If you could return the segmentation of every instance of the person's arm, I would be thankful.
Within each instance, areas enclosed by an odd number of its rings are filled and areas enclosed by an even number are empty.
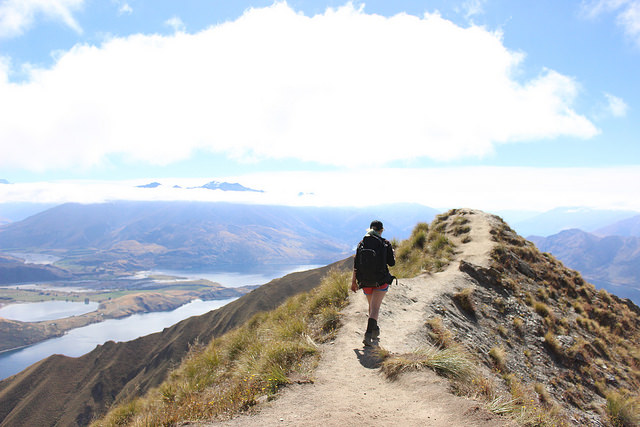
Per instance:
[[[390,242],[386,241],[385,241],[387,248],[387,264],[390,266],[394,266],[395,264],[395,259],[394,255],[393,248]]]
[[[358,287],[356,277],[356,270],[354,266],[352,277],[351,289],[353,292],[357,292],[358,291]]]

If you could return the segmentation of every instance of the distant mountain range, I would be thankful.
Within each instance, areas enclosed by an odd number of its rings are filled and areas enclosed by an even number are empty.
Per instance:
[[[609,226],[604,227],[600,228],[593,233],[600,236],[608,236],[612,235],[623,236],[640,236],[640,215],[636,215],[636,216],[619,221]]]
[[[238,183],[233,183],[214,181],[212,181],[201,186],[195,187],[189,187],[186,189],[195,189],[200,188],[213,190],[230,191],[236,191],[243,192],[247,191],[252,192],[263,192],[263,190],[258,190],[249,188],[242,185]],[[153,182],[143,185],[135,186],[138,188],[148,188],[153,189],[162,186],[162,184],[158,182]],[[173,188],[183,188],[178,185],[174,185]]]
[[[0,184],[10,184],[10,182],[8,180],[4,179],[0,179]]]
[[[520,234],[524,236],[534,235],[541,236],[549,236],[560,232],[567,229],[580,229],[589,232],[594,232],[617,222],[640,214],[639,212],[626,210],[612,210],[594,209],[583,207],[561,207],[542,213],[533,213],[526,215],[516,211],[505,211],[502,215],[505,220]]]
[[[233,191],[241,191],[260,192],[264,192],[261,190],[257,190],[245,187],[238,183],[232,183],[212,181],[198,188],[203,188],[212,190]]]
[[[364,208],[330,208],[277,206],[200,202],[134,202],[122,201],[99,204],[65,204],[52,208],[21,221],[4,226],[0,231],[0,247],[6,252],[49,252],[63,258],[60,265],[87,273],[115,273],[159,267],[173,269],[195,269],[226,265],[279,264],[325,264],[350,255],[373,218],[385,221],[386,237],[407,238],[416,222],[431,220],[439,211],[420,205],[393,205]]]
[[[551,253],[569,267],[580,272],[587,280],[600,288],[604,288],[620,297],[629,298],[637,304],[640,304],[640,237],[632,236],[600,236],[577,229],[570,229],[548,237],[532,236],[528,237],[541,251]]]

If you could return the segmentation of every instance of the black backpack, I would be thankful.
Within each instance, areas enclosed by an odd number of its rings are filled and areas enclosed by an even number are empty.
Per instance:
[[[387,263],[387,250],[385,241],[379,237],[371,234],[364,237],[358,245],[356,252],[356,277],[359,287],[377,287],[391,282],[393,278],[388,272],[386,267]]]

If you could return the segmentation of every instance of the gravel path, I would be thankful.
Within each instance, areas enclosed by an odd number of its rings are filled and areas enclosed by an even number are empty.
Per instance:
[[[247,426],[279,425],[284,426],[386,426],[390,425],[409,426],[492,426],[510,425],[507,421],[486,412],[479,402],[455,396],[448,392],[448,382],[429,371],[402,375],[396,381],[389,381],[380,374],[373,350],[362,345],[363,334],[367,319],[367,300],[360,292],[351,295],[349,305],[343,310],[344,324],[335,340],[321,347],[322,355],[312,384],[297,384],[284,388],[273,401],[261,404],[254,415],[242,415],[226,422],[198,425]],[[488,255],[493,245],[489,232],[493,218],[481,211],[463,210],[469,220],[471,241],[465,244],[458,242],[456,258],[445,271],[434,274],[426,274],[410,279],[404,279],[391,287],[382,305],[379,322],[381,329],[380,345],[393,353],[409,352],[424,343],[425,308],[437,295],[473,285],[466,274],[459,271],[458,266],[461,259],[488,267]]]

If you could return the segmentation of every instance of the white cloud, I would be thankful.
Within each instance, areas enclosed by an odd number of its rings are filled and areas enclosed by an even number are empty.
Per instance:
[[[584,2],[582,6],[582,10],[588,17],[593,18],[605,13],[616,13],[616,22],[623,30],[627,36],[634,40],[640,46],[640,0],[596,0],[592,1]]]
[[[165,21],[165,25],[169,26],[169,27],[173,28],[174,31],[179,32],[183,32],[186,28],[182,20],[178,17],[175,16]]]
[[[462,3],[461,7],[462,11],[467,19],[468,19],[476,15],[480,15],[484,13],[484,6],[487,0],[467,0]]]
[[[640,166],[596,168],[474,167],[415,169],[400,169],[382,168],[376,171],[376,185],[355,187],[362,179],[361,171],[315,172],[302,171],[290,172],[268,172],[234,176],[195,179],[171,178],[113,182],[99,181],[73,181],[0,185],[0,202],[39,201],[45,203],[79,202],[94,203],[111,200],[182,200],[221,201],[292,205],[359,206],[405,202],[418,203],[441,209],[468,207],[493,212],[501,210],[521,210],[544,211],[561,206],[579,206],[607,209],[626,209],[640,211]],[[250,188],[264,190],[264,193],[242,192],[229,192],[185,188],[200,186],[214,179],[219,181],[238,182]],[[154,189],[136,187],[154,181],[163,185]],[[172,188],[177,184],[184,188]]]
[[[124,3],[119,6],[118,13],[122,15],[123,14],[131,14],[133,13],[133,9],[131,7],[128,3]]]
[[[6,38],[18,36],[22,34],[32,26],[39,14],[49,19],[60,21],[78,33],[82,33],[82,29],[72,15],[72,11],[80,8],[83,4],[85,0],[3,0],[0,4],[0,38]]]
[[[195,34],[179,32],[169,36],[141,35],[113,39],[100,46],[80,45],[61,55],[51,69],[33,69],[27,83],[7,83],[6,71],[0,70],[0,148],[0,165],[38,170],[86,167],[104,162],[109,154],[156,164],[166,164],[189,157],[195,150],[208,150],[241,158],[290,158],[349,167],[419,158],[442,160],[488,155],[495,145],[563,136],[589,138],[599,132],[591,122],[574,110],[573,103],[579,89],[574,79],[546,69],[535,79],[522,82],[515,79],[523,55],[506,50],[499,35],[478,27],[461,28],[439,16],[428,14],[421,18],[404,14],[388,18],[368,14],[349,5],[311,17],[297,13],[284,3],[247,11],[242,17]]]
[[[605,97],[608,103],[607,112],[615,117],[625,117],[629,106],[620,98],[610,94],[605,93]]]

